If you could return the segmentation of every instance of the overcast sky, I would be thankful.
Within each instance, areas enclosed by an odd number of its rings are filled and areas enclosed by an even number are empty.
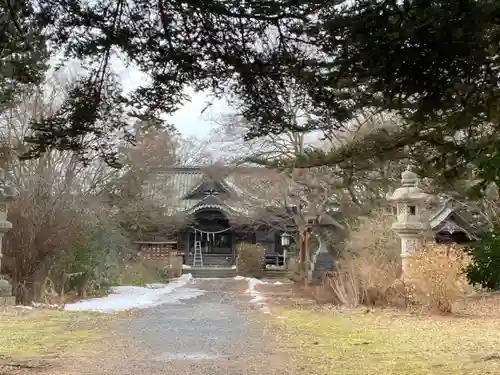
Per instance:
[[[195,136],[199,138],[205,138],[215,126],[214,120],[218,119],[222,114],[228,114],[231,110],[227,102],[222,100],[216,101],[202,113],[211,99],[208,93],[196,93],[192,90],[188,90],[187,94],[191,97],[191,101],[186,101],[182,107],[173,115],[165,118],[172,124],[183,134],[187,136]],[[143,74],[137,69],[133,67],[126,67],[119,59],[114,59],[113,64],[113,70],[120,76],[125,91],[130,92],[149,79]],[[56,73],[58,76],[60,73],[63,80],[65,75],[69,77],[74,74],[79,72],[81,67],[78,61],[74,60],[67,63],[61,72]],[[60,55],[56,55],[51,64],[53,68],[59,60]],[[54,70],[50,70],[48,75],[54,74]]]
[[[194,136],[202,138],[208,135],[215,126],[214,119],[219,118],[221,114],[226,114],[231,111],[227,102],[221,100],[215,102],[203,112],[210,100],[208,93],[196,93],[192,90],[188,90],[188,94],[192,99],[186,102],[176,113],[167,119],[183,134],[187,136]],[[135,89],[148,78],[136,69],[130,67],[126,67],[122,64],[118,62],[116,65],[116,69],[121,77],[125,90],[128,91]]]

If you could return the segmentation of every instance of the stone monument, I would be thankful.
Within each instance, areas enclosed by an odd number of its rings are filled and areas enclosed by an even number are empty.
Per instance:
[[[418,186],[419,176],[411,171],[410,165],[401,175],[401,186],[392,193],[387,196],[388,200],[395,203],[397,215],[396,222],[393,223],[392,228],[398,235],[401,239],[402,278],[408,275],[409,260],[408,257],[417,250],[425,227],[426,227],[422,219],[421,214],[424,204],[432,196],[422,191]]]
[[[7,220],[8,204],[16,198],[17,194],[16,189],[8,184],[6,176],[6,172],[10,158],[10,149],[6,147],[0,147],[0,272],[1,272],[1,266],[3,254],[2,253],[2,243],[3,237],[12,227],[12,223]],[[12,296],[12,286],[6,279],[2,278],[1,273],[0,273],[0,305],[8,305],[15,304],[15,297]]]

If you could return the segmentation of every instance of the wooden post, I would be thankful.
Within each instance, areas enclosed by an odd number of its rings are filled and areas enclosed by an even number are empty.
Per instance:
[[[299,243],[300,261],[301,265],[304,265],[306,259],[305,246],[305,233],[304,229],[300,229],[299,232]]]
[[[233,230],[231,233],[231,243],[232,255],[232,259],[231,263],[232,265],[235,264],[236,256],[237,256],[236,251],[236,234]]]
[[[301,229],[299,233],[300,237],[300,242],[299,240],[300,246],[300,260],[301,264],[305,264],[308,259],[309,261],[309,244],[311,236],[311,233],[310,228],[303,228],[305,229]]]
[[[311,232],[310,228],[306,228],[305,231],[305,246],[305,254],[306,262],[309,262],[311,258],[310,255],[310,246]]]

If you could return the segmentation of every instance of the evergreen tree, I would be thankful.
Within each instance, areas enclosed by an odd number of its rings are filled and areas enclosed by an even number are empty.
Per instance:
[[[421,160],[427,172],[453,179],[472,164],[485,181],[497,180],[500,159],[498,138],[498,59],[500,2],[492,0],[349,0],[311,0],[307,1],[229,0],[100,0],[91,2],[60,0],[24,0],[26,9],[34,9],[25,18],[42,22],[50,45],[65,48],[66,57],[80,59],[87,67],[87,73],[74,84],[66,101],[54,115],[34,122],[31,157],[51,148],[78,150],[85,149],[88,135],[101,141],[96,149],[110,162],[114,161],[114,149],[106,147],[107,138],[118,131],[127,138],[130,116],[149,122],[174,111],[184,98],[184,88],[209,89],[216,95],[230,94],[242,113],[253,125],[246,137],[253,137],[290,130],[298,131],[343,129],[361,110],[388,111],[398,115],[405,121],[395,132],[374,132],[367,140],[327,153],[314,150],[294,160],[294,165],[301,167],[339,163],[347,158],[363,160],[368,157],[387,158],[408,150],[418,156],[427,155]],[[305,95],[314,120],[298,128],[289,121],[279,93],[290,83]],[[146,82],[130,95],[125,96],[112,71],[111,57],[117,54],[150,76],[150,82]]]
[[[38,84],[43,81],[48,56],[46,42],[43,31],[44,27],[42,20],[37,17],[30,4],[16,1],[5,1],[0,4],[0,113],[7,108],[15,103],[20,91],[32,85]]]

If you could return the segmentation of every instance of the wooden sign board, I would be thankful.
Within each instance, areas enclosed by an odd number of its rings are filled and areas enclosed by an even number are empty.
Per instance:
[[[139,246],[139,254],[142,259],[147,260],[167,260],[171,258],[169,257],[177,256],[177,243],[169,242],[138,242]]]

